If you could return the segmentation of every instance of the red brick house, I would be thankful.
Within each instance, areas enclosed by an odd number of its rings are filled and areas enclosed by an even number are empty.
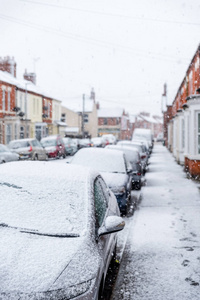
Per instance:
[[[176,95],[172,104],[171,109],[170,107],[166,113],[171,114],[171,120],[167,124],[167,129],[168,133],[171,132],[167,137],[168,141],[167,142],[168,148],[171,143],[171,151],[173,152],[174,156],[178,163],[185,165],[185,169],[188,170],[192,177],[200,178],[200,45],[199,45],[194,55],[183,79],[177,91]],[[169,113],[170,108],[171,112]]]

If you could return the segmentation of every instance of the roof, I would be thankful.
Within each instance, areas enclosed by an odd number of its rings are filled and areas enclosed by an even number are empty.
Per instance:
[[[5,71],[1,71],[0,69],[0,81],[13,85],[25,91],[26,89],[28,92],[32,92],[52,99],[54,98],[53,95],[45,91],[40,87],[34,84],[30,81],[22,79],[19,79],[14,77],[9,73]],[[55,98],[56,100],[61,102],[61,101]]]
[[[113,118],[117,117],[116,118],[122,117],[124,109],[122,108],[100,108],[98,111],[98,117],[106,118],[110,117]]]

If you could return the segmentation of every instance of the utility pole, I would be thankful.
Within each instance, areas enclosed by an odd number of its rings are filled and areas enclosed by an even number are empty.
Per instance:
[[[27,127],[28,123],[27,121],[28,115],[28,102],[27,93],[28,95],[27,90],[27,85],[32,83],[30,82],[31,83],[27,82],[25,84],[25,132],[26,138],[30,136],[29,135],[28,126]]]
[[[84,122],[85,108],[85,94],[83,94],[82,101],[83,101],[82,104],[82,137],[84,137]]]

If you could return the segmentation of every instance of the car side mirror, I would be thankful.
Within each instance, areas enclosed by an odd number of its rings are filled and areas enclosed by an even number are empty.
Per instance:
[[[125,225],[125,223],[123,219],[121,217],[117,216],[108,216],[105,221],[104,225],[101,226],[98,231],[98,235],[100,238],[100,236],[112,233],[123,230]]]

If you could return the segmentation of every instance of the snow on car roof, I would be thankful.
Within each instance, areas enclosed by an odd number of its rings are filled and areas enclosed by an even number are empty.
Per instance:
[[[124,154],[121,152],[117,150],[101,148],[83,148],[78,151],[74,156],[71,161],[72,164],[78,164],[86,166],[89,166],[101,172],[123,173],[126,173],[126,169],[124,159]]]

